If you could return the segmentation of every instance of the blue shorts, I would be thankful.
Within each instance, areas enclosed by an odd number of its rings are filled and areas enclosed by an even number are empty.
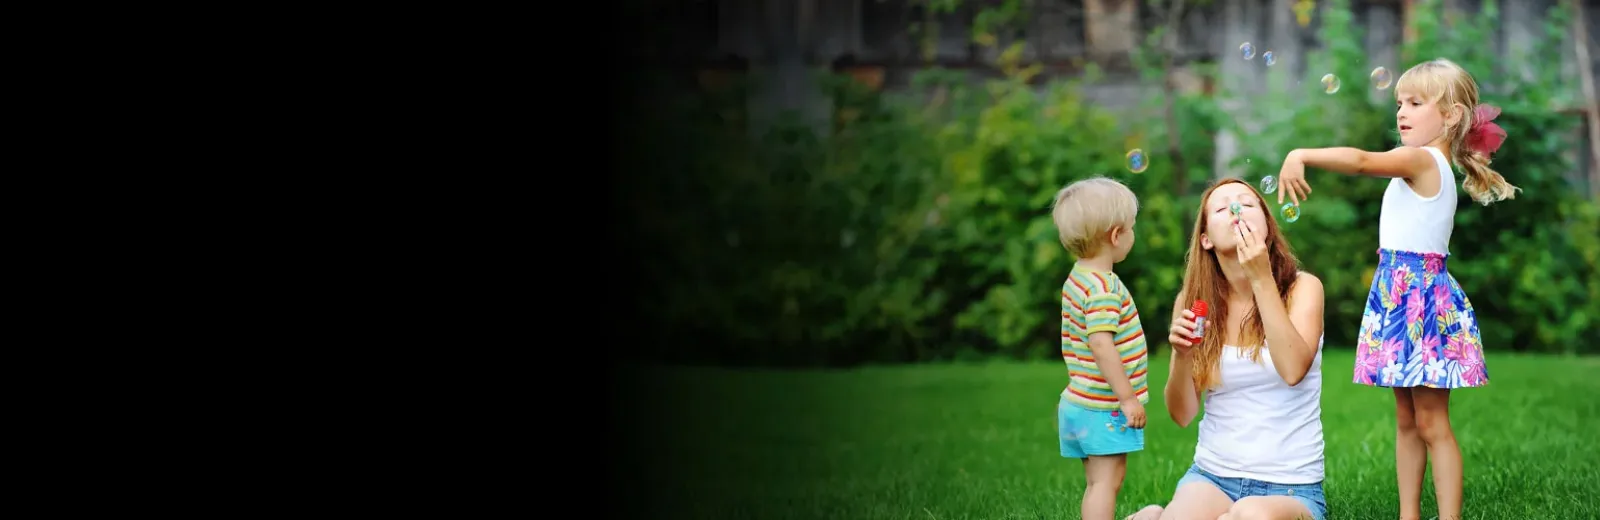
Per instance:
[[[1325,520],[1328,510],[1322,483],[1306,484],[1280,484],[1245,478],[1237,478],[1221,477],[1204,471],[1193,465],[1178,482],[1178,488],[1192,482],[1204,482],[1209,483],[1224,493],[1231,500],[1236,502],[1246,497],[1257,496],[1284,496],[1298,500],[1310,511],[1314,520]]]
[[[1081,407],[1062,398],[1058,404],[1057,413],[1061,455],[1067,458],[1086,458],[1090,456],[1105,456],[1129,453],[1144,450],[1144,429],[1127,427],[1127,418],[1118,410],[1093,410]]]

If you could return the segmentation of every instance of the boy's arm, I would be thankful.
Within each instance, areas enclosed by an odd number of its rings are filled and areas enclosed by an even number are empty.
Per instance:
[[[1402,146],[1386,152],[1372,152],[1350,147],[1296,149],[1290,152],[1288,159],[1298,161],[1303,165],[1350,175],[1360,175],[1376,177],[1413,179],[1420,175],[1437,170],[1432,155],[1420,148]]]
[[[1089,346],[1101,374],[1121,401],[1127,401],[1136,398],[1122,363],[1121,356],[1114,342],[1114,337],[1120,326],[1122,315],[1122,298],[1120,294],[1101,287],[1093,287],[1085,307],[1085,322]]]
[[[1089,333],[1089,346],[1094,355],[1095,362],[1101,373],[1121,402],[1137,402],[1137,397],[1134,393],[1122,362],[1121,357],[1113,341],[1113,333],[1105,331]]]

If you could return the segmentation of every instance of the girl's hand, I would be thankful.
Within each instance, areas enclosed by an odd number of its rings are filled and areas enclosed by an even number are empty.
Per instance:
[[[1169,343],[1179,355],[1183,355],[1191,351],[1193,345],[1199,340],[1194,335],[1196,323],[1192,320],[1196,317],[1192,311],[1185,309],[1173,317],[1168,339]]]
[[[1311,189],[1305,178],[1304,164],[1296,150],[1291,152],[1287,155],[1278,175],[1279,190],[1278,195],[1278,204],[1282,204],[1286,196],[1297,205],[1311,193]]]
[[[1272,279],[1272,268],[1268,254],[1264,230],[1255,229],[1246,221],[1242,219],[1235,219],[1234,228],[1240,241],[1236,251],[1236,257],[1246,275],[1251,281]]]

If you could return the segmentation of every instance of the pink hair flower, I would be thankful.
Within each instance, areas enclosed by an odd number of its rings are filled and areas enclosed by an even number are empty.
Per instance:
[[[1489,104],[1480,104],[1475,107],[1472,126],[1466,137],[1466,144],[1469,149],[1490,156],[1498,150],[1507,137],[1505,130],[1492,121],[1502,112],[1499,108]]]

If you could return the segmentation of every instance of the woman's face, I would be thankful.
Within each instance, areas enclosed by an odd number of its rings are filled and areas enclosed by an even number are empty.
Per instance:
[[[1237,221],[1242,221],[1252,229],[1267,231],[1268,210],[1263,203],[1249,187],[1240,183],[1229,183],[1214,190],[1206,202],[1204,209],[1206,216],[1205,234],[1202,238],[1202,247],[1209,250],[1214,249],[1221,252],[1233,252],[1237,247],[1239,239],[1234,227]],[[1238,203],[1240,212],[1236,217],[1229,208],[1233,203]]]

